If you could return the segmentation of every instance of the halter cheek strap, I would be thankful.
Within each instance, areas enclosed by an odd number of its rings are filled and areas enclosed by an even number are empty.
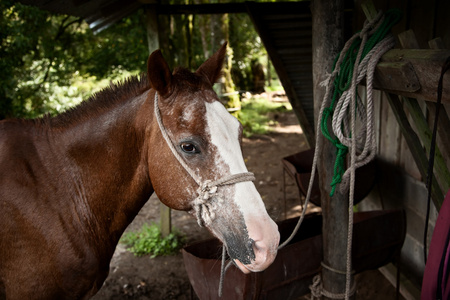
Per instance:
[[[218,180],[214,181],[208,180],[202,181],[188,165],[178,152],[170,139],[162,122],[161,116],[158,104],[158,95],[156,91],[155,93],[154,108],[157,121],[161,132],[167,144],[178,161],[199,186],[197,191],[198,197],[192,201],[193,208],[196,214],[198,224],[201,226],[210,225],[215,217],[215,213],[214,212],[218,204],[222,203],[224,200],[216,196],[217,190],[219,186],[231,185],[236,183],[255,180],[254,174],[250,172],[246,172],[235,174],[229,174]],[[210,201],[214,195],[215,201]]]

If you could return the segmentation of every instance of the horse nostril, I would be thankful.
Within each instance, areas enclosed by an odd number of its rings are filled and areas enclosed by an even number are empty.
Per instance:
[[[256,241],[258,242],[253,242],[253,245],[252,245],[255,256],[259,258],[264,260],[266,258],[267,254],[268,247],[267,246],[264,242],[260,241]]]
[[[253,251],[255,247],[254,244],[255,246],[255,241],[253,239],[249,239],[248,243],[247,248],[248,249],[251,251]]]

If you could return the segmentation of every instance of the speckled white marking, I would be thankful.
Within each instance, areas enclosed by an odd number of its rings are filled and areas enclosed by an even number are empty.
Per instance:
[[[263,202],[253,182],[242,182],[236,184],[235,196],[234,200],[243,215],[249,236],[255,243],[254,247],[256,258],[252,264],[245,266],[249,271],[260,271],[266,268],[272,261],[276,255],[279,238],[277,226],[268,215]],[[218,165],[218,172],[224,176],[228,174],[224,172],[227,166],[232,174],[247,172],[239,142],[239,121],[229,113],[221,103],[217,102],[206,103],[206,113],[207,129],[211,137],[211,143],[217,147],[219,157],[218,161],[223,163],[226,167]]]
[[[196,101],[192,101],[184,108],[182,116],[183,121],[187,122],[188,123],[193,121],[193,117],[195,116],[195,112],[197,108],[197,104]]]
[[[215,145],[219,151],[219,155],[224,164],[229,167],[231,174],[247,172],[239,142],[239,128],[240,124],[238,120],[230,114],[222,104],[217,101],[212,103],[206,103],[206,112],[207,124],[211,138],[211,143]],[[236,202],[244,214],[250,211],[254,213],[258,212],[262,215],[267,215],[266,211],[260,196],[252,182],[244,182],[236,184]],[[223,171],[218,173],[224,174]]]

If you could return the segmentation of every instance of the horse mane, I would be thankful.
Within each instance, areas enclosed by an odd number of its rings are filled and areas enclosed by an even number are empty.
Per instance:
[[[180,88],[201,89],[212,88],[209,82],[205,76],[195,73],[193,73],[185,68],[179,67],[174,70],[173,74],[173,78],[172,83],[178,85],[173,88],[176,90]]]
[[[79,104],[56,116],[52,117],[49,114],[43,117],[35,120],[42,125],[46,125],[52,127],[65,127],[69,125],[85,119],[102,113],[122,103],[128,99],[135,97],[150,89],[147,77],[144,73],[139,76],[133,76],[115,83],[111,82],[109,86],[91,95],[88,99],[83,101]]]
[[[113,108],[122,103],[128,99],[138,96],[150,89],[147,74],[142,74],[139,76],[132,76],[122,81],[112,83],[107,87],[92,95],[86,100],[62,113],[53,117],[49,115],[33,120],[36,123],[34,124],[54,128],[63,128],[100,114]],[[192,72],[187,69],[179,67],[174,70],[172,83],[175,91],[197,90],[207,88],[212,86],[204,76]]]

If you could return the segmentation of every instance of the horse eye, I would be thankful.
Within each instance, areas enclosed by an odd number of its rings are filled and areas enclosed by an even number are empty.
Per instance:
[[[195,153],[199,153],[199,152],[195,146],[193,144],[189,143],[181,143],[180,146],[183,152],[191,154]]]

